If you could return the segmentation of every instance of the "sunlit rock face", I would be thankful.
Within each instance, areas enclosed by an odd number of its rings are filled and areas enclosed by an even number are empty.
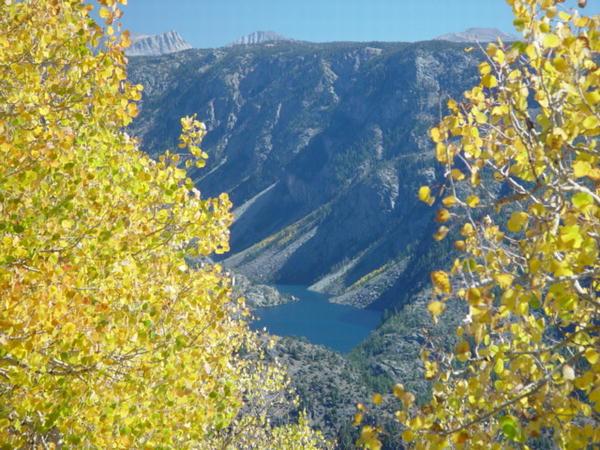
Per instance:
[[[190,49],[193,47],[187,42],[175,31],[170,31],[162,34],[147,36],[149,35],[143,35],[133,36],[132,40],[132,44],[126,51],[127,56],[156,56],[168,54]]]

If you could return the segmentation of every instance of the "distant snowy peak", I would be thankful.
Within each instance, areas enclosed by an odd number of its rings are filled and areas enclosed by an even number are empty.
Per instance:
[[[229,45],[250,45],[261,44],[269,42],[291,41],[291,40],[277,33],[270,31],[256,31],[240,38],[235,41]]]
[[[505,42],[509,42],[518,40],[518,38],[494,28],[470,28],[462,32],[445,34],[435,38],[435,40],[439,40],[455,42],[462,42],[466,43],[471,42],[491,42],[495,41],[499,38]]]
[[[149,35],[137,35],[132,37],[132,45],[126,50],[126,54],[130,56],[155,56],[178,52],[192,48],[192,46],[186,41],[175,31],[170,31],[162,34],[147,36]]]

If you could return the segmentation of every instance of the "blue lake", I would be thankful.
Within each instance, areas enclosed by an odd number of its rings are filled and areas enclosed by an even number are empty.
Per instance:
[[[299,301],[273,307],[255,309],[254,315],[258,318],[252,325],[255,329],[266,327],[270,334],[282,336],[302,336],[308,339],[311,343],[323,345],[342,353],[346,353],[366,338],[370,331],[379,325],[381,320],[381,312],[356,308],[348,306],[330,303],[325,295],[307,289],[303,286],[279,285],[275,286],[279,291],[296,296]]]

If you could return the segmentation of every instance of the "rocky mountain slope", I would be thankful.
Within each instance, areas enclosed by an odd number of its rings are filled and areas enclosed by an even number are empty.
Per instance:
[[[296,301],[299,299],[291,295],[282,293],[272,286],[254,283],[244,276],[240,274],[232,274],[233,278],[233,294],[234,298],[244,297],[248,307],[252,309],[256,308],[277,306],[283,304]]]
[[[355,449],[354,443],[357,437],[357,429],[350,425],[358,403],[369,404],[369,408],[375,408],[380,422],[386,424],[385,429],[392,432],[384,436],[384,449],[395,450],[403,447],[399,439],[398,425],[394,418],[394,412],[400,408],[399,402],[391,395],[392,385],[399,382],[416,395],[419,402],[429,397],[430,387],[424,376],[424,368],[420,358],[421,350],[435,346],[450,351],[456,343],[455,329],[464,316],[464,306],[456,302],[449,303],[443,320],[434,326],[426,309],[428,294],[427,290],[414,297],[414,303],[405,306],[399,313],[392,316],[365,341],[346,357],[320,346],[295,338],[277,338],[275,346],[268,353],[269,357],[284,365],[291,377],[293,387],[300,397],[300,408],[306,410],[313,426],[325,433],[327,437],[337,440],[337,449],[344,450]],[[379,408],[369,402],[373,392],[383,393],[384,403]]]
[[[175,31],[170,31],[162,34],[147,36],[149,35],[143,35],[133,36],[131,45],[126,51],[127,56],[156,56],[174,53],[192,48],[192,46],[186,41]]]
[[[235,204],[236,221],[232,229],[232,252],[223,263],[256,282],[309,285],[334,297],[334,301],[383,309],[400,307],[426,283],[432,262],[444,253],[444,247],[433,242],[432,210],[419,202],[415,195],[420,185],[434,181],[439,175],[434,168],[432,146],[426,131],[440,117],[447,96],[457,97],[476,80],[477,57],[464,52],[464,45],[438,41],[415,43],[342,43],[320,44],[291,42],[190,51],[158,57],[130,58],[130,78],[146,86],[141,114],[132,128],[151,152],[176,147],[180,115],[197,114],[210,130],[203,146],[210,156],[208,167],[192,175],[205,196],[227,191]]]
[[[321,346],[311,344],[301,339],[287,337],[276,339],[275,345],[268,353],[267,357],[285,366],[291,378],[294,389],[300,397],[300,403],[299,407],[307,412],[313,426],[321,430],[330,438],[339,438],[346,434],[354,435],[353,430],[348,429],[354,413],[356,404],[369,399],[371,394],[371,388],[367,383],[360,370],[339,354]]]

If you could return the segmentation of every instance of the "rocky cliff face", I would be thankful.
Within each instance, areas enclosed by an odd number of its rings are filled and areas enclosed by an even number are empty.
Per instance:
[[[132,44],[126,51],[127,56],[156,56],[174,53],[192,48],[192,46],[187,42],[175,31],[170,31],[159,35],[145,36],[147,35],[134,36],[132,40]]]
[[[475,81],[477,58],[464,52],[463,45],[440,41],[411,44],[367,43],[312,44],[292,42],[191,51],[159,57],[131,58],[130,77],[146,87],[141,113],[132,130],[143,139],[144,147],[152,152],[176,147],[180,116],[195,113],[210,129],[204,145],[210,156],[208,167],[192,175],[205,196],[228,192],[236,207],[236,221],[232,229],[232,252],[223,263],[260,283],[303,284],[332,295],[335,301],[384,309],[400,306],[426,282],[432,263],[446,250],[432,241],[432,210],[416,200],[418,186],[437,180],[432,148],[426,132],[442,114],[447,96],[457,97]]]

